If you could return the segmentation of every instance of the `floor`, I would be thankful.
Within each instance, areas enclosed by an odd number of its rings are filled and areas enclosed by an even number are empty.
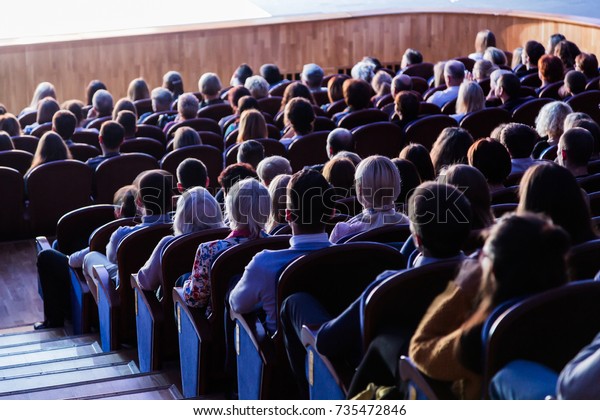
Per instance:
[[[0,329],[13,328],[32,324],[43,319],[43,311],[42,300],[38,294],[37,283],[36,254],[33,240],[12,242],[0,242]]]

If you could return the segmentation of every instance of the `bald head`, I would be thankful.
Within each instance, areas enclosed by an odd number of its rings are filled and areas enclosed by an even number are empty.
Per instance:
[[[350,131],[344,128],[337,128],[329,133],[327,140],[327,154],[330,159],[334,156],[341,151],[352,151],[353,149],[352,135]]]
[[[391,94],[394,98],[399,92],[404,91],[408,91],[412,90],[413,86],[412,84],[412,80],[410,76],[403,74],[395,76],[392,80],[391,89]]]
[[[444,76],[447,86],[459,86],[464,79],[465,67],[463,63],[459,61],[455,60],[450,60],[446,62],[444,69]]]

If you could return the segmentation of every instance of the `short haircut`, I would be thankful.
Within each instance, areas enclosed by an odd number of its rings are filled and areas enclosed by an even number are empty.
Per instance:
[[[355,184],[358,202],[366,209],[377,209],[377,210],[393,208],[394,203],[400,192],[401,182],[398,170],[392,161],[388,158],[383,156],[375,155],[366,158],[360,162],[356,169],[355,176]]]
[[[329,133],[327,139],[327,143],[328,149],[331,149],[332,155],[335,155],[341,151],[353,151],[353,146],[352,133],[348,129],[342,128],[336,128]]]
[[[140,197],[146,211],[146,215],[159,215],[168,213],[172,208],[173,184],[173,177],[169,172],[162,170],[150,170],[143,173],[138,180],[139,190]]]
[[[263,145],[259,142],[255,140],[246,140],[239,145],[237,156],[237,163],[246,163],[250,165],[254,168],[257,168],[258,164],[264,159],[265,150]]]
[[[529,58],[530,62],[533,66],[537,66],[539,59],[544,55],[545,51],[544,46],[540,43],[534,40],[529,40],[525,45],[524,49],[526,54]]]
[[[251,96],[250,91],[242,85],[232,87],[227,93],[229,95],[227,96],[228,100],[232,107],[237,108],[239,104],[240,98],[247,96]]]
[[[412,91],[413,85],[412,80],[410,76],[403,74],[401,74],[394,77],[391,84],[390,88],[390,92],[393,96],[397,96],[397,94],[403,91]]]
[[[573,111],[571,107],[566,103],[559,101],[554,101],[543,106],[540,110],[535,120],[536,126],[536,130],[540,136],[548,136],[549,138],[557,140],[562,134],[564,130],[564,121],[567,115]]]
[[[376,67],[377,67],[375,63],[371,61],[366,61],[364,59],[354,65],[351,70],[351,75],[353,79],[359,80],[363,80],[370,84],[374,76],[376,71]]]
[[[218,182],[221,186],[226,194],[234,184],[243,179],[250,178],[257,178],[257,174],[253,167],[246,163],[237,163],[228,166],[222,171],[218,178]]]
[[[334,203],[332,198],[334,194],[333,189],[323,176],[323,175],[313,170],[307,169],[300,171],[293,175],[287,187],[287,203],[286,208],[291,214],[291,222],[296,224],[302,226],[304,230],[311,232],[322,232],[325,228],[325,223],[329,220],[334,208]]]
[[[423,55],[418,51],[414,49],[409,48],[405,50],[403,57],[405,59],[405,63],[408,65],[418,64],[423,62]]]
[[[53,128],[64,140],[68,140],[72,137],[74,132],[77,125],[77,119],[73,113],[67,110],[60,110],[54,114],[52,120],[52,124]]]
[[[102,81],[98,80],[91,80],[86,88],[86,101],[87,105],[92,105],[93,101],[93,97],[96,92],[101,89],[107,90],[106,86]]]
[[[123,110],[124,111],[119,111],[115,120],[120,124],[121,124],[124,129],[126,138],[130,138],[135,137],[137,126],[137,118],[135,114],[131,111]]]
[[[498,68],[495,64],[488,60],[482,59],[476,61],[473,67],[472,73],[475,80],[480,81],[489,78],[492,72]]]
[[[425,182],[415,189],[409,200],[409,216],[411,224],[411,229],[421,240],[422,246],[435,258],[447,258],[457,255],[461,250],[470,232],[472,215],[470,203],[463,193],[451,185],[432,182]]]
[[[132,101],[127,98],[122,98],[117,101],[117,102],[114,107],[112,113],[112,120],[116,120],[119,112],[122,111],[126,110],[132,112],[137,119],[137,109],[135,105]]]
[[[163,110],[169,110],[171,105],[173,101],[173,96],[171,92],[167,88],[159,87],[152,90],[151,97],[154,111],[159,112]]]
[[[240,115],[245,111],[251,109],[258,110],[260,111],[258,102],[254,97],[250,96],[245,96],[241,98],[240,99],[238,103],[238,111]]]
[[[201,139],[197,131],[190,127],[183,126],[178,128],[175,132],[173,139],[173,151],[183,147],[201,145],[202,143]]]
[[[251,239],[259,237],[268,220],[271,202],[269,193],[266,187],[253,178],[249,178],[240,181],[233,185],[229,191],[225,199],[225,207],[229,222],[231,230],[242,229],[249,231]]]
[[[580,53],[575,59],[575,64],[584,75],[589,79],[599,76],[598,67],[598,60],[594,54]]]
[[[490,138],[485,138],[477,141],[469,148],[467,155],[469,165],[473,166],[479,170],[490,184],[502,184],[511,172],[511,161],[509,152],[503,144]]]
[[[559,143],[567,156],[568,162],[580,167],[587,166],[594,149],[594,140],[589,131],[583,128],[571,128],[563,133],[560,138]]]
[[[212,195],[204,187],[195,187],[186,190],[178,200],[175,215],[173,222],[173,229],[176,235],[190,233],[204,230],[224,227],[221,209],[218,203]]]
[[[586,76],[581,72],[574,70],[570,70],[572,71],[567,72],[564,79],[564,85],[566,89],[570,94],[575,95],[584,91],[586,87],[587,81]]]
[[[217,95],[222,88],[221,82],[217,74],[208,72],[210,73],[204,73],[200,78],[198,83],[200,91],[203,95],[207,95],[212,96]]]
[[[259,178],[264,185],[269,186],[272,180],[277,176],[283,174],[292,175],[292,169],[289,161],[285,158],[281,156],[274,155],[274,156],[267,157],[260,161],[257,167],[257,171]]]
[[[113,121],[105,121],[101,126],[99,135],[102,139],[103,144],[109,149],[118,149],[122,143],[124,139],[125,132],[123,126],[117,122]]]
[[[107,90],[103,89],[98,89],[94,94],[92,100],[93,107],[98,111],[98,117],[110,116],[113,108],[113,98],[111,94]]]
[[[507,73],[501,75],[498,81],[497,87],[503,89],[505,93],[509,96],[510,99],[514,99],[519,97],[520,93],[521,83],[519,79],[515,74],[511,73]]]
[[[546,54],[541,57],[538,61],[538,70],[541,77],[542,81],[549,83],[557,82],[563,79],[563,65],[562,61],[558,57],[551,55]]]
[[[0,131],[0,151],[14,150],[14,145],[12,140],[8,133],[5,131]]]
[[[240,85],[244,85],[246,80],[253,75],[253,71],[251,67],[246,63],[241,63],[238,67],[234,72],[232,80],[234,77]]]
[[[462,82],[464,78],[465,67],[463,63],[459,61],[455,60],[450,60],[445,63],[444,68],[444,75],[450,76],[458,82]]]
[[[345,101],[347,105],[355,110],[363,109],[369,107],[371,98],[372,91],[370,85],[365,80],[349,79],[343,83],[343,92]]]
[[[244,86],[250,91],[251,96],[257,99],[260,99],[269,96],[269,85],[267,81],[263,77],[258,75],[254,75],[246,79]]]
[[[539,136],[533,128],[527,125],[518,123],[509,123],[501,130],[499,138],[500,142],[506,147],[509,152],[512,159],[525,158],[529,158],[535,146],[535,145],[539,140]]]
[[[179,96],[177,105],[179,114],[183,116],[186,119],[192,119],[196,117],[198,111],[199,105],[199,100],[194,94],[190,93],[185,93]]]
[[[84,118],[83,111],[84,103],[78,100],[68,100],[61,104],[62,109],[70,111],[76,118],[78,125]]]
[[[305,64],[302,71],[301,76],[302,80],[311,88],[317,88],[321,86],[324,75],[324,71],[321,67],[314,63]]]
[[[579,127],[588,130],[592,136],[594,140],[594,150],[593,154],[595,155],[600,152],[600,126],[594,121],[590,119],[585,119],[581,120],[574,121],[571,128]]]
[[[313,129],[315,118],[315,113],[312,104],[304,98],[297,97],[299,98],[292,98],[286,105],[284,113],[284,119],[289,122],[297,135],[303,135],[308,134],[313,131]]]
[[[186,158],[177,167],[176,173],[178,181],[185,190],[196,186],[205,187],[208,179],[207,169],[203,162],[194,158]]]
[[[282,79],[280,71],[277,65],[273,64],[263,64],[260,68],[259,72],[262,77],[270,84],[268,85],[273,85],[279,83]]]
[[[414,120],[418,117],[420,110],[420,101],[418,97],[414,92],[408,91],[400,91],[395,98],[395,111],[401,119],[403,121],[410,121]]]
[[[342,194],[345,196],[353,189],[356,170],[356,167],[352,161],[348,158],[341,158],[335,157],[325,164],[322,173],[325,178],[334,188],[344,190],[346,194]]]

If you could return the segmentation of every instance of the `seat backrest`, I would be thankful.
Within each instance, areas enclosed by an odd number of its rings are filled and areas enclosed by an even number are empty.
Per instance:
[[[409,66],[402,71],[402,73],[412,77],[413,76],[417,76],[427,80],[433,76],[433,67],[434,67],[433,63],[423,62],[425,63],[414,64]]]
[[[73,142],[85,144],[93,146],[100,150],[99,133],[93,130],[82,130],[74,133],[72,137]]]
[[[451,115],[456,114],[456,106],[457,100],[456,98],[452,100],[447,102],[442,106],[441,111],[443,114],[447,115]]]
[[[368,348],[369,343],[385,328],[392,326],[399,331],[407,334],[407,338],[413,334],[432,301],[447,288],[449,281],[453,280],[460,266],[461,261],[450,261],[430,264],[398,272],[382,282],[369,293],[364,303],[364,311],[361,321],[364,349]]]
[[[60,218],[57,224],[56,230],[57,250],[64,254],[68,255],[87,247],[89,239],[92,234],[97,228],[115,220],[114,206],[107,204],[100,204],[83,207],[69,212]]]
[[[436,87],[432,87],[426,91],[423,95],[423,100],[427,101],[429,97],[431,97],[434,93],[445,90],[447,85],[443,84]]]
[[[326,112],[327,112],[327,116],[331,118],[332,117],[337,113],[342,112],[347,107],[346,103],[344,99],[340,99],[330,104]]]
[[[200,137],[203,144],[212,146],[222,151],[224,150],[225,143],[222,135],[218,134],[208,131],[197,131]],[[172,147],[171,150],[167,150],[172,152]]]
[[[320,91],[313,91],[312,93],[314,98],[317,105],[318,106],[324,105],[329,103],[329,98],[328,93],[325,89]]]
[[[532,361],[548,367],[558,372],[585,346],[589,344],[600,329],[600,282],[587,281],[569,284],[525,299],[512,306],[495,321],[487,338],[485,359],[484,384],[488,383],[495,373],[511,361],[521,359]]]
[[[329,131],[318,131],[302,136],[290,144],[287,154],[293,172],[296,172],[307,166],[325,163],[328,159],[326,147]]]
[[[535,120],[541,108],[545,105],[554,101],[553,99],[549,98],[537,98],[528,101],[520,105],[513,110],[512,117],[513,122],[521,123],[535,128]]]
[[[100,130],[101,127],[103,123],[112,119],[112,116],[107,116],[103,117],[99,117],[92,120],[87,124],[86,128],[89,129],[95,129]]]
[[[363,158],[373,155],[380,155],[385,156],[391,159],[397,157],[399,152],[404,146],[402,134],[402,129],[395,123],[387,122],[376,122],[360,126],[352,130],[352,137],[354,144],[354,148],[356,153]]]
[[[280,96],[270,96],[268,97],[261,98],[257,100],[260,111],[267,113],[273,117],[278,113],[281,107],[281,103],[283,98]]]
[[[588,194],[588,198],[589,206],[592,217],[599,216],[600,216],[600,192],[593,192]]]
[[[212,119],[208,118],[195,118],[179,122],[171,126],[166,134],[166,138],[169,139],[173,137],[177,129],[181,127],[190,127],[197,131],[211,131],[217,134],[221,134],[221,129],[216,121]]]
[[[557,82],[551,83],[547,85],[543,88],[540,91],[538,95],[541,98],[548,98],[557,100],[561,100],[561,98],[559,94],[559,89],[565,84],[562,80]]]
[[[153,111],[152,105],[152,101],[149,97],[145,99],[139,99],[133,102],[136,108],[137,115],[140,116],[144,114],[149,112],[152,113]]]
[[[544,149],[541,153],[539,158],[542,160],[546,160],[553,161],[556,159],[558,150],[558,146],[557,145],[553,145]]]
[[[0,151],[0,167],[8,167],[16,170],[23,175],[25,174],[31,165],[33,158],[33,154],[22,150],[14,149],[16,150],[12,150]]]
[[[487,96],[489,93],[491,89],[491,79],[488,77],[477,82],[482,89],[484,93],[484,96],[488,97]]]
[[[331,131],[335,129],[337,127],[333,121],[327,117],[321,116],[317,116],[315,119],[313,129],[314,127],[314,131]]]
[[[577,179],[578,184],[582,188],[588,193],[600,191],[600,174],[595,174],[582,177]]]
[[[519,202],[519,184],[514,186],[508,187],[500,190],[494,191],[491,195],[491,200],[492,204],[517,203]]]
[[[96,203],[112,203],[114,194],[119,188],[131,184],[140,173],[147,170],[158,169],[159,165],[155,158],[149,155],[141,153],[127,153],[107,159],[99,164],[94,174],[95,198]]]
[[[391,94],[386,94],[379,98],[375,104],[376,109],[380,109],[387,105],[391,103],[394,103],[394,99]]]
[[[223,118],[233,113],[231,106],[227,103],[222,103],[220,104],[216,104],[207,106],[199,110],[197,114],[197,118],[208,118],[213,120],[217,122]]]
[[[470,72],[472,72],[475,62],[476,61],[466,56],[462,56],[460,57],[453,58],[453,60],[460,61],[464,65],[466,70]]]
[[[68,147],[72,155],[73,159],[77,160],[81,162],[85,162],[89,159],[97,156],[101,154],[100,150],[93,146],[86,144],[81,144],[75,143]]]
[[[11,137],[14,145],[15,149],[20,150],[26,151],[32,154],[35,154],[39,140],[37,137],[29,135],[23,135]]]
[[[493,214],[495,218],[499,218],[503,216],[504,214],[516,211],[518,204],[516,203],[503,203],[499,204],[495,204],[491,206],[491,209]]]
[[[345,243],[362,242],[393,243],[398,243],[405,242],[411,234],[409,225],[407,224],[403,225],[399,224],[387,225],[365,231],[352,236],[345,241]]]
[[[525,76],[520,79],[521,81],[521,85],[530,87],[537,88],[541,86],[541,81],[539,77],[537,72]]]
[[[384,112],[380,110],[376,109],[365,109],[356,111],[350,113],[344,117],[339,121],[338,126],[342,128],[351,129],[365,125],[371,123],[382,121],[388,121],[389,119],[388,115]]]
[[[574,112],[583,112],[589,115],[595,122],[600,124],[600,110],[598,106],[600,102],[600,90],[593,90],[589,91],[585,91],[566,99],[565,102],[570,105]]]
[[[121,145],[120,149],[121,153],[132,153],[134,152],[143,153],[151,156],[158,160],[159,160],[164,156],[166,152],[164,144],[160,141],[153,138],[147,137],[136,137],[136,138],[125,140]]]
[[[404,141],[406,144],[411,143],[418,143],[423,145],[429,150],[431,150],[433,144],[444,128],[457,126],[457,121],[447,115],[443,115],[429,115],[418,119],[408,124],[404,130]]]
[[[442,112],[440,108],[440,107],[435,104],[426,102],[425,101],[421,101],[419,107],[419,115],[432,115],[441,114]]]
[[[29,209],[34,234],[39,235],[54,236],[58,220],[69,211],[91,204],[92,182],[92,169],[84,163],[74,160],[65,160],[46,163],[34,168],[29,174],[26,180],[26,189],[30,200]]]
[[[223,156],[222,152],[217,148],[207,145],[197,145],[184,147],[173,151],[166,154],[160,162],[160,167],[165,170],[176,176],[177,167],[185,158],[195,158],[200,160],[205,164],[210,180],[210,187],[214,188],[218,188],[218,177],[224,167]]]
[[[291,81],[285,81],[275,86],[269,90],[269,94],[272,96],[283,96],[284,92],[288,85],[292,83]]]
[[[30,134],[40,139],[42,135],[52,129],[52,122],[48,122],[40,125],[34,129]]]
[[[30,111],[18,117],[18,121],[21,127],[21,129],[23,129],[27,126],[33,124],[37,119],[37,112],[35,109],[34,111]]]
[[[97,251],[106,254],[106,247],[108,244],[111,236],[119,227],[126,226],[133,226],[139,221],[131,217],[129,218],[122,218],[111,221],[97,228],[90,234],[89,241],[90,251]]]
[[[25,227],[24,220],[25,207],[23,175],[13,168],[5,167],[0,165],[0,197],[2,197],[2,204],[0,207],[0,237],[4,240],[15,239],[23,236]]]
[[[166,142],[166,137],[163,131],[158,127],[153,125],[145,124],[138,124],[136,130],[136,138],[152,138],[159,141],[164,145]]]
[[[423,78],[418,76],[411,76],[412,84],[412,89],[422,95],[423,94],[429,89],[429,87],[426,79]]]
[[[177,113],[178,112],[171,110],[167,110],[169,111],[164,111],[156,112],[148,116],[143,120],[141,125],[148,125],[155,126],[157,125],[159,120],[162,115],[176,115]]]
[[[578,280],[593,279],[600,270],[600,240],[596,239],[572,247],[569,252],[567,259],[567,264],[570,281]]]
[[[460,127],[469,131],[474,140],[485,137],[488,137],[497,126],[503,123],[508,123],[511,117],[509,112],[503,109],[497,108],[484,108],[484,109],[466,114],[460,123]]]
[[[599,84],[600,80],[600,75],[589,80],[588,81],[585,88],[586,91],[593,90],[597,90],[600,88]]]

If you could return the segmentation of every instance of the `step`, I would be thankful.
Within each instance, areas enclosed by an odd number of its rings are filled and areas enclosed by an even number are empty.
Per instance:
[[[29,332],[33,331],[33,325],[29,324],[28,325],[24,325],[12,327],[4,328],[0,329],[0,337],[17,333],[22,333]]]
[[[132,392],[126,392],[106,395],[93,398],[93,399],[104,400],[177,400],[184,399],[174,384],[170,386],[157,387],[153,389],[143,390],[139,390]]]
[[[89,343],[83,343],[78,345],[67,347],[61,347],[53,349],[41,351],[40,350],[1,356],[0,359],[0,368],[10,367],[16,365],[22,365],[34,363],[38,363],[78,357],[95,354],[102,353],[101,347],[96,341]]]
[[[85,368],[72,371],[51,373],[8,379],[0,382],[0,394],[6,394],[62,385],[73,384],[107,378],[111,378],[139,373],[139,371],[134,362],[123,362],[119,364],[110,364],[106,366]]]
[[[92,343],[98,340],[97,335],[80,335],[82,336],[77,336],[55,339],[32,343],[25,343],[7,347],[0,348],[0,359],[3,357],[32,352],[58,349],[59,348],[67,348]]]
[[[31,331],[23,333],[17,333],[0,335],[0,348],[33,343],[44,341],[59,339],[66,336],[64,329],[60,328],[58,329],[48,329],[36,331]]]
[[[73,358],[69,358],[10,366],[4,368],[0,368],[0,381],[5,379],[29,376],[68,371],[111,364],[129,362],[132,358],[130,354],[124,353],[101,353],[81,356]]]
[[[160,373],[144,373],[116,378],[110,378],[71,385],[67,385],[27,391],[22,391],[8,395],[0,395],[0,400],[43,400],[74,399],[91,398],[95,396],[102,396],[136,390],[143,390],[170,385],[165,376]]]

